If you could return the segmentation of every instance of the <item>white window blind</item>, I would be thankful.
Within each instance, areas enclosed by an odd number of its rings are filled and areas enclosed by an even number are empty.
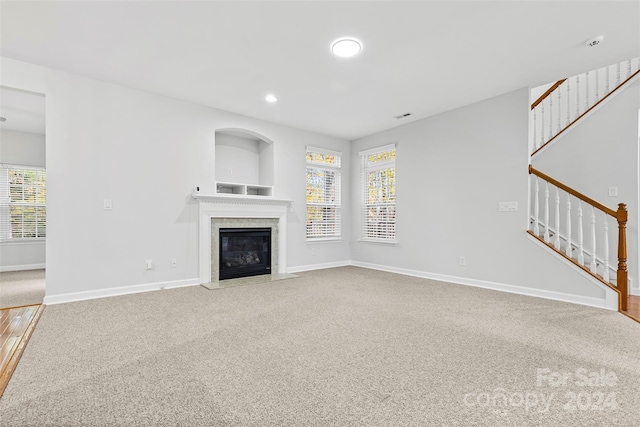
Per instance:
[[[306,236],[309,240],[339,238],[341,234],[341,153],[333,152],[319,148],[307,147],[306,156]]]
[[[0,240],[39,238],[46,238],[46,170],[38,168],[0,164]]]
[[[362,225],[361,236],[363,240],[395,242],[396,236],[396,171],[395,167],[396,151],[395,144],[364,151],[359,153],[360,160],[362,191]]]

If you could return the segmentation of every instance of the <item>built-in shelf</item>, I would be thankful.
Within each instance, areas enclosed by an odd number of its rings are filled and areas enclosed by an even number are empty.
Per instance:
[[[241,195],[252,196],[273,197],[273,186],[257,185],[243,184],[220,182],[216,182],[216,194],[225,195]]]

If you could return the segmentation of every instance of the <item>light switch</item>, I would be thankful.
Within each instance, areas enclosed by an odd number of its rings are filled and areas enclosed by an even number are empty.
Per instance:
[[[617,197],[618,195],[618,187],[609,187],[608,190],[608,196],[611,197]]]
[[[518,202],[516,201],[508,201],[504,202],[499,202],[499,211],[502,212],[511,212],[518,211]]]
[[[104,209],[105,210],[112,210],[112,200],[110,199],[104,199],[104,205],[103,203]]]

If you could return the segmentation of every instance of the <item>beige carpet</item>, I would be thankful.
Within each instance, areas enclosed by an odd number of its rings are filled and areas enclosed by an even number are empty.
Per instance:
[[[348,267],[303,273],[297,279],[211,291],[198,287],[151,292],[47,307],[0,404],[0,426],[540,426],[640,426],[640,325],[615,312],[356,268]]]
[[[5,308],[22,306],[27,305],[40,304],[43,302],[45,294],[45,269],[33,270],[9,272],[4,272],[0,273],[0,308]]]

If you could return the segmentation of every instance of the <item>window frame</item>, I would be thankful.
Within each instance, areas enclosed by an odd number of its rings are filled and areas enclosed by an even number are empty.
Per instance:
[[[305,187],[307,194],[305,201],[305,235],[307,243],[339,241],[342,240],[342,155],[343,153],[318,147],[307,146],[305,154],[306,161],[305,176]],[[334,193],[336,197],[333,202],[329,202],[325,201],[321,203],[313,202],[309,202],[308,197],[309,187],[307,182],[308,174],[310,169],[317,171],[334,173],[334,185],[336,188]],[[335,220],[333,222],[334,234],[330,235],[326,233],[315,235],[309,235],[309,207],[316,207],[333,208]],[[333,164],[309,160],[307,157],[309,153],[314,153],[323,155],[334,156],[337,160],[337,164]]]
[[[46,190],[47,186],[46,167],[0,163],[0,242],[5,243],[10,243],[44,241],[46,240],[47,226],[47,213]],[[20,222],[20,228],[21,236],[12,236],[12,208],[19,206],[24,208],[33,208],[35,236],[24,236],[26,230],[24,216],[22,218]],[[16,171],[42,173],[44,184],[25,185],[23,181],[20,185],[11,184],[9,176],[12,170]],[[22,197],[20,201],[12,201],[11,192],[11,187],[16,188],[21,188]],[[28,188],[34,188],[34,201],[25,200],[25,190]],[[39,196],[45,199],[43,201],[38,201]]]
[[[395,245],[398,243],[397,238],[397,194],[396,190],[397,172],[396,162],[397,158],[397,148],[395,143],[364,150],[359,152],[360,178],[360,199],[361,197],[360,214],[360,236],[359,241],[363,242]],[[368,212],[370,204],[367,199],[369,188],[367,178],[369,172],[380,170],[389,169],[390,165],[393,169],[394,175],[393,193],[394,195],[392,203],[380,203],[376,204],[388,207],[392,207],[394,212],[393,221],[393,234],[388,237],[371,237],[367,235],[369,229]],[[366,159],[370,156],[386,152],[393,151],[395,152],[394,158],[390,160],[385,160],[372,164],[368,164]]]

